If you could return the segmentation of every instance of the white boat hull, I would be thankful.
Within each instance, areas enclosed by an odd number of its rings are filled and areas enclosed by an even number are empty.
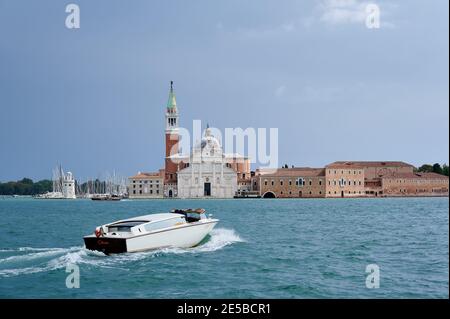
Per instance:
[[[196,246],[210,233],[219,220],[209,219],[208,220],[185,224],[140,235],[137,235],[126,238],[120,238],[112,236],[98,237],[92,235],[84,237],[85,244],[87,249],[101,251],[107,254],[113,253],[134,252],[138,252],[166,248],[187,248]]]
[[[127,242],[127,252],[134,252],[156,249],[169,247],[186,248],[193,247],[199,244],[213,229],[217,222],[209,222],[203,223],[199,222],[194,224],[189,224],[170,230],[165,230],[128,239]]]

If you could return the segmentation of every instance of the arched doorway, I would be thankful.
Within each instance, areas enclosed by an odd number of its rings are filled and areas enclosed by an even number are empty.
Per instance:
[[[264,198],[276,198],[276,196],[273,192],[269,191],[263,194],[265,195],[261,196]]]
[[[168,194],[169,198],[173,197],[173,191],[171,190],[169,190]]]

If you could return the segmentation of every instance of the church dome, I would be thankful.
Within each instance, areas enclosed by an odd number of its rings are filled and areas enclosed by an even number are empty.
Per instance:
[[[219,140],[212,135],[211,130],[209,127],[206,128],[204,137],[202,137],[201,142],[196,145],[196,149],[200,151],[205,155],[210,155],[219,154],[223,151],[222,150]]]

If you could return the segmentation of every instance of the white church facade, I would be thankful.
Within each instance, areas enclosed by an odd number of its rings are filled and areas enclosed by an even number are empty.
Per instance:
[[[233,169],[229,167],[226,157],[219,142],[211,133],[210,128],[207,128],[204,136],[199,144],[194,146],[188,160],[186,160],[185,167],[178,172],[178,198],[200,198],[204,197],[219,198],[233,198],[237,191],[237,173]]]

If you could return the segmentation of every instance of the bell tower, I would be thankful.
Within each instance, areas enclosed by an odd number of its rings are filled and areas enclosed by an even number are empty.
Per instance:
[[[172,184],[176,189],[178,164],[172,161],[170,157],[179,153],[178,147],[179,137],[179,133],[178,129],[179,125],[179,115],[176,102],[176,99],[173,87],[173,80],[170,83],[170,89],[169,96],[167,104],[165,117],[166,121],[165,138],[165,144],[166,148],[165,157],[165,174],[164,183],[168,186],[170,186],[166,184]],[[170,194],[175,197],[174,190]]]

